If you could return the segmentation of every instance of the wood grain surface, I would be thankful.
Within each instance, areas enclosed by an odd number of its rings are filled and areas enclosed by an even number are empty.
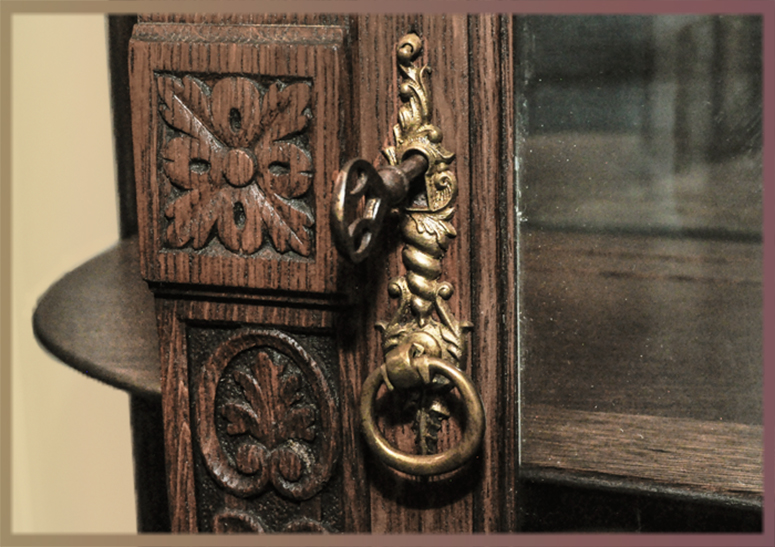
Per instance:
[[[162,361],[162,394],[172,531],[180,532],[341,531],[342,481],[336,465],[339,459],[338,370],[332,343],[333,313],[341,290],[337,255],[331,241],[328,222],[333,174],[342,161],[340,144],[348,99],[340,96],[343,82],[342,30],[337,26],[192,24],[182,18],[180,22],[138,24],[129,43],[142,270],[156,297]],[[269,420],[271,415],[296,416],[280,438],[259,434],[265,429],[247,428],[248,419]],[[295,363],[294,371],[276,379],[268,370],[286,371],[288,358]],[[302,389],[301,377],[313,386]],[[270,404],[271,414],[260,410]],[[253,366],[243,363],[251,355]]]
[[[534,230],[523,231],[524,351],[523,395],[526,405],[543,404],[575,410],[637,414],[750,424],[762,424],[762,315],[761,245],[756,243],[613,234],[590,234]]]
[[[173,23],[136,25],[130,43],[130,83],[132,90],[135,165],[143,274],[150,281],[319,293],[337,293],[337,254],[332,244],[328,219],[332,196],[330,183],[341,162],[340,138],[345,117],[339,110],[348,101],[341,98],[345,76],[341,60],[343,33],[339,27],[308,26],[198,25]]]
[[[681,486],[693,490],[763,500],[763,451],[761,426],[626,414],[569,410],[543,405],[531,405],[523,408],[523,466],[549,468],[568,471],[591,472],[629,479],[644,479],[668,486]]]
[[[471,65],[469,137],[470,141],[470,188],[471,210],[468,217],[470,265],[471,290],[472,320],[476,326],[473,335],[472,374],[483,398],[489,426],[485,435],[482,479],[475,496],[474,532],[488,532],[516,529],[516,475],[520,451],[517,431],[518,395],[517,368],[519,360],[517,345],[517,269],[516,175],[514,168],[516,125],[514,78],[515,49],[513,19],[507,16],[478,15],[469,17],[468,26]]]

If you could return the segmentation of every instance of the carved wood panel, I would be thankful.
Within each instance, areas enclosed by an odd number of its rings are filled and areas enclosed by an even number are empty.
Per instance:
[[[219,245],[232,253],[250,255],[263,248],[268,257],[293,251],[301,257],[312,257],[315,219],[309,191],[313,172],[308,136],[311,82],[260,82],[240,76],[226,76],[215,81],[212,86],[190,75],[179,77],[162,73],[155,77],[160,100],[160,164],[165,177],[160,177],[160,187],[167,227],[163,237],[163,248],[178,249],[189,245],[195,250]]]
[[[347,104],[341,94],[344,78],[342,29],[334,27],[165,24],[137,24],[129,47],[139,222],[143,275],[151,281],[327,293],[336,292],[338,258],[332,246],[328,221],[330,182],[341,161],[342,108]]]
[[[261,302],[223,303],[157,299],[157,304],[162,340],[162,387],[170,484],[173,530],[209,532],[330,532],[343,530],[340,412],[339,393],[340,374],[331,311],[314,313],[292,312]]]
[[[336,531],[349,532],[492,532],[513,529],[517,457],[514,323],[499,275],[514,275],[514,263],[507,244],[513,225],[513,165],[506,152],[514,112],[498,91],[511,74],[510,64],[498,65],[512,38],[509,19],[489,16],[263,16],[255,15],[161,15],[140,17],[131,46],[133,111],[143,274],[155,291],[162,353],[162,385],[172,525],[176,532]],[[388,298],[387,283],[402,273],[397,226],[390,219],[376,255],[355,269],[338,259],[327,225],[335,170],[356,156],[379,162],[399,110],[394,44],[409,31],[424,39],[423,62],[433,68],[434,118],[443,131],[445,145],[456,152],[455,173],[460,185],[455,244],[449,247],[445,277],[457,288],[449,303],[453,314],[474,320],[468,371],[481,392],[487,419],[485,445],[475,462],[460,472],[422,480],[391,471],[371,456],[363,442],[358,411],[363,381],[381,362],[381,340],[373,324],[392,315],[396,304]],[[409,423],[391,419],[400,411],[387,409],[382,417],[386,438],[397,446],[416,437]],[[440,451],[459,443],[463,422],[447,419],[439,432]],[[482,129],[495,119],[502,119],[499,131]]]
[[[305,347],[315,347],[328,362],[336,362],[330,337],[291,335],[277,329],[232,329],[191,327],[187,328],[192,406],[196,432],[195,477],[201,493],[197,500],[200,531],[227,531],[246,527],[252,531],[332,531],[341,527],[337,504],[339,479],[331,481],[339,455],[339,419],[334,390],[320,362]]]

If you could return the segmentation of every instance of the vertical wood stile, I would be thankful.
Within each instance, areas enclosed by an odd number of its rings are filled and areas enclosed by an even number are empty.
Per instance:
[[[484,470],[476,494],[476,532],[493,532],[512,530],[514,523],[514,492],[518,459],[516,428],[518,398],[516,377],[515,244],[513,149],[514,136],[513,53],[513,36],[510,17],[487,14],[469,16],[470,90],[471,103],[470,152],[472,178],[470,242],[472,271],[472,301],[474,328],[472,353],[477,361],[472,371],[474,382],[479,387],[488,420],[483,447]]]

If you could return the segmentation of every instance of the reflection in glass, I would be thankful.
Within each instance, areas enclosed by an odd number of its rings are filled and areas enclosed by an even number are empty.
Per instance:
[[[762,97],[761,16],[525,16],[521,30],[525,141],[520,145],[522,234],[523,402],[579,410],[628,413],[761,424],[761,347]]]

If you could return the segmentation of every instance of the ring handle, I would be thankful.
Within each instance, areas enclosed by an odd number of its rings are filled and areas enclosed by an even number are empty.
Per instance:
[[[346,163],[336,177],[330,219],[334,240],[339,252],[355,263],[363,261],[375,244],[389,209],[400,215],[397,226],[404,244],[401,256],[406,272],[389,283],[388,294],[399,302],[390,320],[376,323],[382,335],[383,364],[371,373],[362,387],[360,409],[362,426],[367,444],[384,463],[401,472],[422,476],[443,474],[459,468],[476,455],[483,439],[485,419],[482,401],[470,379],[462,372],[467,354],[467,332],[474,327],[470,322],[456,318],[448,303],[454,292],[452,283],[442,280],[442,260],[457,232],[452,222],[456,207],[458,184],[452,165],[456,155],[442,145],[443,133],[432,121],[433,109],[429,85],[430,67],[415,64],[422,50],[422,40],[413,33],[400,38],[395,51],[402,82],[398,85],[399,107],[393,133],[394,144],[381,150],[389,164],[377,168],[361,158]],[[389,444],[376,425],[374,401],[383,382],[389,390],[407,391],[414,397],[417,429],[417,454],[404,453]],[[437,454],[439,431],[448,415],[443,398],[455,386],[465,402],[465,425],[461,442],[449,450]]]
[[[457,388],[463,399],[466,411],[466,425],[462,441],[454,447],[444,452],[430,455],[418,455],[402,452],[391,446],[378,429],[374,409],[374,400],[384,379],[383,370],[379,368],[372,371],[362,386],[361,404],[360,408],[362,427],[367,444],[379,459],[390,467],[408,474],[425,476],[442,474],[457,469],[473,457],[479,449],[485,431],[485,417],[482,401],[473,384],[463,372],[439,358],[422,356],[416,360],[423,366],[427,366],[431,374],[438,373],[448,378]]]

